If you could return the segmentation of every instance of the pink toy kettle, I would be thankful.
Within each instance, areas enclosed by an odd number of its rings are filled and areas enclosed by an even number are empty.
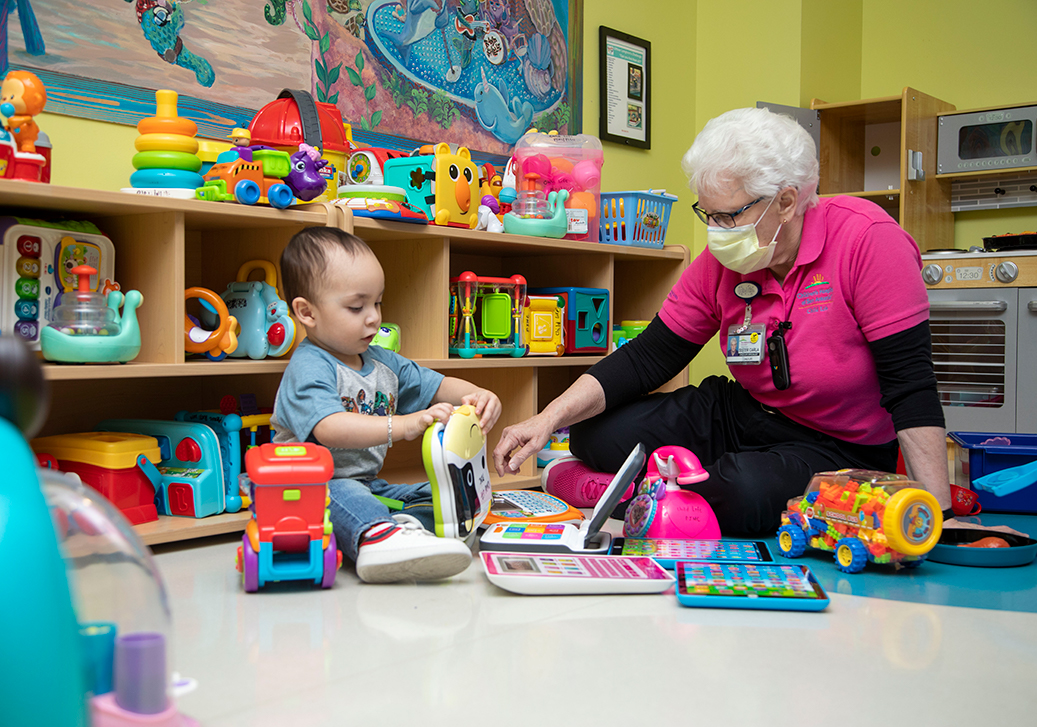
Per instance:
[[[709,477],[696,456],[688,449],[678,446],[664,446],[655,450],[650,458],[645,478],[637,490],[637,494],[628,507],[625,516],[624,535],[633,538],[668,539],[719,539],[721,534],[717,518],[706,500],[696,492],[681,489],[679,485],[704,481]]]

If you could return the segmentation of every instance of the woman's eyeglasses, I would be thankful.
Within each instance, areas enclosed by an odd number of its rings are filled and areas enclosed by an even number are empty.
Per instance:
[[[750,208],[766,197],[760,197],[737,210],[729,213],[725,212],[706,213],[703,209],[698,206],[698,202],[694,203],[692,207],[695,213],[702,222],[706,224],[728,229],[732,228],[736,226],[736,218]]]

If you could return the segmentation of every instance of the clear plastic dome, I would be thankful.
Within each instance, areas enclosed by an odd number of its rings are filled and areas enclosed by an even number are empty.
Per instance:
[[[50,509],[67,570],[68,578],[84,651],[90,696],[111,695],[106,698],[130,713],[156,715],[172,708],[171,681],[169,677],[171,616],[166,589],[148,550],[123,515],[100,494],[80,482],[78,477],[50,470],[40,470],[43,491]]]
[[[120,331],[121,326],[115,311],[108,306],[104,295],[98,292],[77,292],[64,293],[59,305],[54,308],[49,325],[67,334],[82,335],[117,335]]]

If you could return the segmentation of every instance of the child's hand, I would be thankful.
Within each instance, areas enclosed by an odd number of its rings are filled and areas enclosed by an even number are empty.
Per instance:
[[[502,405],[496,394],[486,389],[480,389],[461,398],[463,403],[474,407],[476,415],[480,417],[479,425],[484,435],[488,434],[499,418],[502,411]]]
[[[411,441],[422,436],[427,428],[436,420],[445,421],[452,415],[454,407],[447,403],[437,403],[425,410],[406,415],[394,416],[393,428],[394,439],[401,438],[407,441]]]

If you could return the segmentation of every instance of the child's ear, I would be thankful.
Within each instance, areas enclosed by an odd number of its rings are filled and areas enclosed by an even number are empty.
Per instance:
[[[314,306],[306,299],[302,297],[297,297],[292,300],[291,308],[295,317],[302,325],[312,328],[315,324],[315,315]]]

